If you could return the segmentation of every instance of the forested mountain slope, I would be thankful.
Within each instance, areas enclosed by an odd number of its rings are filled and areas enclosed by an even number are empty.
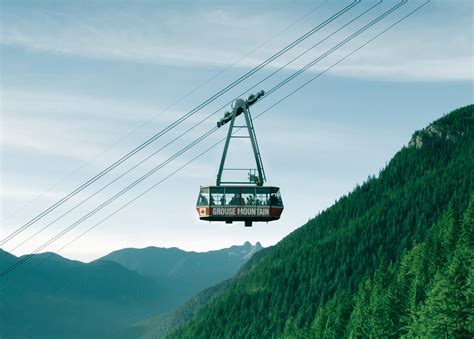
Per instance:
[[[366,336],[383,337],[410,334],[434,336],[443,335],[464,335],[473,329],[472,308],[468,319],[466,309],[472,299],[472,204],[474,168],[474,106],[470,105],[453,111],[414,135],[408,146],[399,151],[377,177],[372,177],[273,247],[260,251],[243,268],[227,289],[207,306],[190,322],[171,335],[176,338],[221,337],[285,337],[313,336],[317,337]],[[444,312],[454,312],[450,327],[443,323]],[[436,325],[429,325],[428,319],[436,319]]]
[[[312,323],[304,328],[299,327],[297,323],[290,320],[287,324],[284,333],[286,337],[330,338],[347,337],[398,337],[402,336],[428,338],[472,338],[474,334],[474,218],[474,198],[462,217],[458,213],[456,207],[450,206],[448,210],[430,230],[426,239],[406,253],[400,262],[382,265],[378,268],[373,276],[368,276],[361,282],[355,295],[345,291],[339,291],[325,304],[320,306]]]

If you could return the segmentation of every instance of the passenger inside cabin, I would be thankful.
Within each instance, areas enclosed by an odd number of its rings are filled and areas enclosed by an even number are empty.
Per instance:
[[[278,205],[278,201],[279,203],[277,196],[276,198],[275,194],[271,194],[269,201],[269,205]]]
[[[207,205],[208,203],[208,199],[201,193],[200,192],[199,203],[201,205]],[[211,200],[212,202],[212,198],[211,196]]]
[[[239,205],[239,200],[240,200],[237,195],[234,195],[231,199],[229,203],[229,205]]]
[[[248,196],[247,199],[247,205],[253,205],[254,203],[253,196]]]

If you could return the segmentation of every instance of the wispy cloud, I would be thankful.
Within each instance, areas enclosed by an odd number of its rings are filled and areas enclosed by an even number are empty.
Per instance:
[[[30,115],[34,116],[39,114],[50,115],[58,115],[69,118],[79,117],[83,120],[87,120],[89,116],[95,119],[109,119],[129,121],[141,121],[145,118],[154,116],[160,114],[160,108],[155,108],[137,103],[127,102],[125,100],[117,101],[117,98],[111,99],[84,95],[59,93],[61,92],[44,91],[40,89],[31,90],[3,87],[1,92],[2,98],[2,112],[4,116],[10,116],[14,114],[25,116]]]
[[[18,185],[12,186],[6,184],[2,184],[2,188],[0,194],[0,199],[10,199],[15,200],[26,201],[31,199],[37,196],[41,193],[41,198],[48,201],[57,200],[63,197],[66,192],[52,191],[43,192],[41,189],[32,189],[30,185],[26,186],[19,187]]]
[[[92,154],[101,150],[100,142],[107,130],[107,126],[100,123],[101,119],[111,119],[111,115],[114,114],[113,119],[119,120],[121,116],[129,117],[123,107],[111,102],[90,97],[76,96],[53,93],[2,88],[2,128],[1,146],[25,149],[29,151],[59,155],[84,160],[90,158]],[[100,125],[103,133],[94,133]],[[91,119],[86,119],[87,114],[91,114]]]
[[[95,155],[100,153],[117,141],[124,140],[122,144],[97,161],[101,162],[113,159],[121,154],[138,140],[145,139],[163,128],[183,115],[185,111],[155,109],[150,106],[129,102],[124,99],[111,99],[80,95],[72,95],[55,92],[24,90],[2,88],[2,132],[1,143],[2,147],[17,147],[33,151],[64,156],[86,161]],[[200,117],[194,116],[182,125],[188,126],[196,122]]]
[[[52,118],[44,118],[36,119],[17,117],[11,117],[5,116],[2,121],[2,147],[12,147],[24,149],[30,151],[64,156],[81,160],[88,160],[95,154],[102,150],[97,139],[94,139],[93,133],[81,133],[80,126],[56,119]]]
[[[137,62],[192,66],[226,66],[231,64],[243,54],[273,34],[299,15],[302,11],[282,10],[281,5],[261,11],[251,11],[229,6],[213,7],[206,5],[185,7],[175,6],[121,6],[94,12],[77,5],[63,5],[56,8],[14,8],[4,14],[1,44],[20,46],[32,49],[91,58],[114,59]],[[469,13],[469,4],[464,2],[454,3],[437,3],[395,29],[387,38],[362,51],[335,70],[335,74],[358,77],[378,77],[405,80],[468,80],[474,77],[472,70],[472,47],[473,33],[468,27],[472,26],[472,17]],[[291,39],[289,35],[268,43],[266,47],[241,62],[242,67],[254,66],[272,50],[281,46],[281,39]],[[326,7],[311,18],[313,22],[327,16],[332,7]],[[306,26],[297,27],[302,31],[308,29],[310,23],[306,22]],[[272,65],[276,68],[283,60]],[[439,22],[451,22],[448,26]],[[410,8],[419,3],[410,3]]]

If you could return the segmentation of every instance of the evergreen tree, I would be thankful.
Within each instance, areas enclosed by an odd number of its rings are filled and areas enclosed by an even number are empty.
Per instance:
[[[364,337],[369,337],[371,330],[368,320],[370,315],[370,298],[372,286],[371,280],[368,277],[361,285],[354,299],[355,301],[353,310],[349,322],[347,332],[347,336],[353,338]]]

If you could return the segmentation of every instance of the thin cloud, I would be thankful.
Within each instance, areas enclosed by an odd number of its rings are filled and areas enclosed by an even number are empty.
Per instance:
[[[81,7],[63,6],[58,9],[17,9],[5,15],[4,32],[1,39],[2,44],[89,58],[114,59],[135,62],[187,66],[226,66],[231,64],[243,54],[279,30],[282,22],[290,21],[299,14],[290,12],[290,16],[284,17],[282,11],[269,10],[264,13],[226,7],[212,9],[205,6],[188,10],[178,9],[168,6],[163,10],[138,8],[108,10],[107,15],[99,13],[91,14]],[[358,57],[350,59],[335,70],[333,74],[356,77],[379,77],[388,79],[438,81],[469,80],[474,78],[473,72],[461,72],[463,68],[472,70],[472,32],[465,28],[472,25],[472,18],[463,10],[467,5],[462,3],[458,6],[436,3],[434,8],[418,15],[392,31],[388,37],[358,53]],[[240,63],[239,67],[251,67],[256,65],[271,51],[279,47],[279,41],[272,41],[263,51],[259,51]],[[441,26],[437,20],[450,21],[450,25]],[[285,60],[272,64],[278,68]],[[240,17],[245,14],[245,20],[234,20]],[[327,14],[318,14],[319,19]],[[349,47],[340,53],[348,52]],[[299,67],[296,63],[292,68]]]
[[[137,140],[142,141],[146,139],[183,115],[186,111],[177,111],[171,110],[165,111],[148,106],[128,102],[122,99],[118,100],[112,100],[96,97],[27,90],[11,89],[2,89],[2,128],[1,147],[15,147],[48,154],[54,154],[87,161],[94,155],[98,154],[117,140],[125,139],[104,157],[98,158],[99,163],[114,159],[136,144]],[[197,115],[188,119],[181,128],[186,128],[202,119],[202,115]]]
[[[17,114],[22,116],[43,114],[48,115],[59,115],[69,118],[79,117],[84,121],[89,116],[95,118],[131,121],[141,121],[145,118],[158,114],[160,109],[134,103],[126,102],[122,100],[119,102],[115,99],[100,98],[91,96],[81,95],[75,95],[39,90],[30,90],[14,88],[7,88],[3,85],[2,90],[2,115],[7,116]]]

